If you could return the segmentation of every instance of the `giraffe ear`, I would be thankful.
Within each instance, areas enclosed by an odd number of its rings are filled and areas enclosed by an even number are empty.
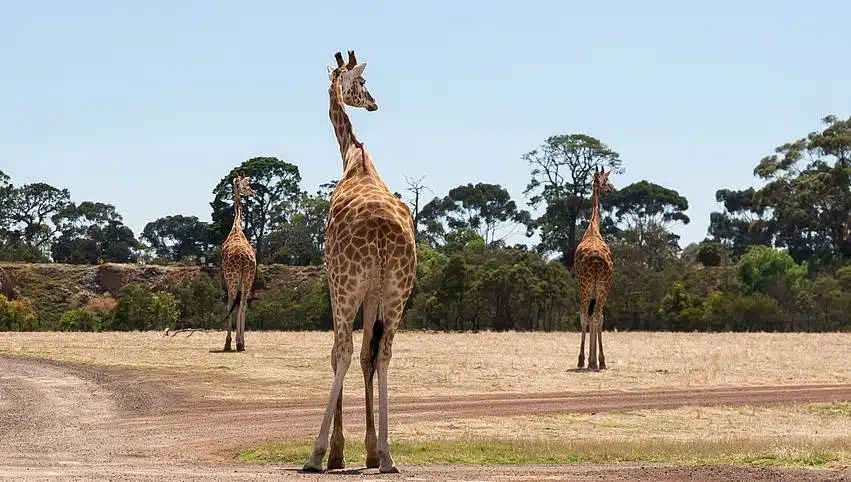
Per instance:
[[[360,77],[363,73],[365,69],[366,65],[366,63],[361,63],[356,65],[350,70],[346,73],[352,78]]]
[[[334,68],[333,68],[330,66],[328,66],[327,69],[329,80],[333,80],[333,76]]]

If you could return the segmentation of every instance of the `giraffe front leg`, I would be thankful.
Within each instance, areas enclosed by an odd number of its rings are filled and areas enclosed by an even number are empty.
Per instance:
[[[587,291],[581,290],[579,294],[579,305],[580,327],[581,337],[577,368],[584,368],[585,364],[585,354],[584,354],[586,335],[589,331],[590,317],[588,313],[591,300],[590,299],[590,295]]]
[[[228,352],[232,351],[231,345],[232,343],[232,339],[230,327],[229,325],[227,332],[226,339],[224,344],[223,351]]]
[[[353,352],[352,329],[352,323],[358,306],[353,304],[342,304],[338,301],[331,304],[334,308],[334,323],[335,327],[334,344],[332,351],[332,357],[336,359],[336,365],[334,377],[328,400],[318,435],[315,441],[313,451],[303,467],[305,472],[322,472],[322,462],[328,448],[329,434],[331,423],[337,407],[338,400],[342,395],[343,382],[347,371],[350,365]]]
[[[327,467],[329,470],[334,469],[341,469],[345,468],[344,450],[345,440],[343,433],[342,408],[343,393],[341,388],[335,409],[330,445],[330,450]],[[332,371],[336,374],[336,359],[332,354]]]
[[[337,403],[338,398],[342,396],[342,388],[344,378],[351,361],[352,351],[351,347],[340,347],[334,350],[337,361],[337,367],[334,379],[329,396],[329,399],[320,428],[319,434],[315,441],[313,451],[311,455],[303,467],[303,470],[307,472],[319,472],[323,471],[322,462],[328,448],[328,436],[331,423]]]

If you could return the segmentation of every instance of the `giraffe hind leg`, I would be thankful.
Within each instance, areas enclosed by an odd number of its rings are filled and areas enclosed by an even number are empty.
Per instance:
[[[377,320],[379,295],[372,293],[365,298],[363,305],[363,336],[360,360],[364,378],[365,396],[365,419],[366,423],[364,443],[366,455],[366,468],[379,468],[380,463],[377,451],[377,438],[374,415],[374,378],[380,341],[383,336],[384,329],[383,320]]]
[[[236,291],[234,295],[229,295],[228,312],[223,321],[227,333],[223,351],[230,352],[232,339],[231,333],[233,329],[233,323],[232,314],[240,299],[240,291]]]
[[[588,307],[592,306],[593,299],[588,291],[584,292],[580,291],[579,300],[580,329],[581,335],[580,348],[577,367],[580,368],[584,368],[585,364],[585,342],[586,336],[589,332],[591,317],[589,314],[591,311]]]
[[[599,368],[597,354],[597,336],[598,334],[596,324],[595,325],[596,319],[594,315],[597,304],[597,296],[591,298],[586,315],[589,327],[589,355],[588,368],[591,370],[598,370]]]
[[[607,297],[605,288],[600,290],[602,294],[598,297],[598,301],[596,304],[593,317],[593,329],[595,329],[597,333],[598,341],[599,354],[598,358],[599,362],[599,369],[604,370],[606,369],[605,357],[603,352],[602,331],[604,320],[604,315],[603,313]]]
[[[236,333],[236,351],[241,352],[245,350],[245,342],[244,338],[246,310],[247,304],[247,296],[240,296],[239,305],[237,312]]]

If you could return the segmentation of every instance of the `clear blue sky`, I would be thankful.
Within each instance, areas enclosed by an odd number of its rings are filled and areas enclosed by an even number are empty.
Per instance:
[[[275,156],[299,165],[307,190],[340,175],[341,163],[327,115],[327,72],[335,51],[354,48],[368,66],[364,74],[381,110],[351,112],[356,131],[370,150],[385,181],[396,191],[404,189],[404,175],[421,177],[439,196],[458,184],[474,182],[500,183],[520,202],[530,169],[519,157],[554,134],[586,133],[597,137],[621,154],[627,173],[611,179],[617,188],[642,178],[676,189],[690,200],[691,225],[679,228],[684,244],[704,238],[717,188],[753,186],[752,167],[776,146],[818,129],[823,114],[851,115],[851,29],[851,3],[836,1],[457,2],[208,1],[76,2],[7,0],[0,4],[0,165],[16,184],[41,181],[70,189],[74,201],[97,200],[114,204],[137,235],[148,221],[170,214],[191,214],[209,221],[211,188],[235,165],[253,156]]]

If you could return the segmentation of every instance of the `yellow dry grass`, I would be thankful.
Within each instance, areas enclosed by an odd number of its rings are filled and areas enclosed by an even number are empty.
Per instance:
[[[400,423],[393,427],[391,433],[406,440],[463,440],[473,438],[517,440],[573,441],[578,440],[609,440],[678,443],[698,440],[706,443],[736,440],[764,440],[784,444],[803,440],[822,443],[844,440],[851,453],[851,416],[842,409],[848,404],[803,404],[771,407],[742,406],[738,407],[686,407],[668,410],[638,410],[591,414],[569,413],[501,417],[484,417],[439,421]]]
[[[578,353],[579,333],[498,333],[458,334],[401,332],[396,335],[390,373],[390,392],[397,395],[424,396],[494,393],[577,392],[601,390],[844,383],[851,381],[851,334],[689,333],[604,333],[608,370],[597,373],[573,373]],[[99,365],[162,369],[164,373],[175,370],[186,373],[221,373],[216,391],[221,398],[292,397],[325,397],[331,380],[330,355],[333,334],[326,332],[246,332],[246,353],[214,353],[223,345],[224,333],[200,333],[165,338],[158,332],[128,333],[3,333],[0,337],[0,352],[51,358]],[[346,381],[346,392],[362,397],[363,383],[357,356],[362,335],[355,333],[355,358]],[[239,382],[243,378],[254,381],[247,386]]]

